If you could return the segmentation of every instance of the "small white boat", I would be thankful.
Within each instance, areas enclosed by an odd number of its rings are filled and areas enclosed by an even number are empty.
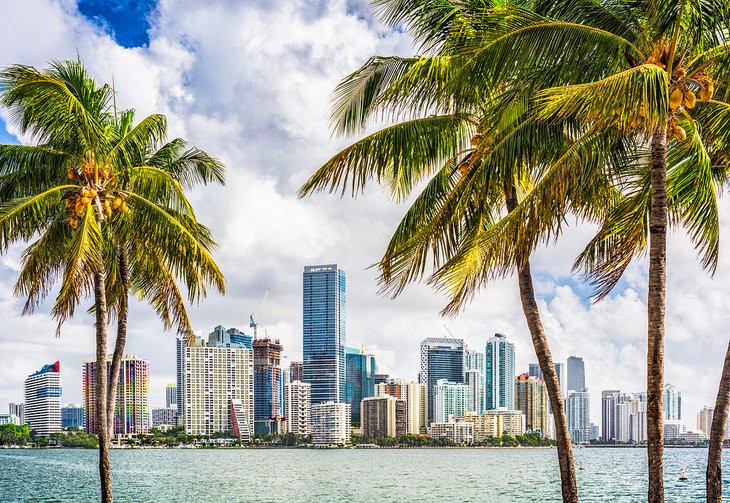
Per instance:
[[[683,467],[680,471],[679,481],[687,481],[688,479],[686,468]]]
[[[579,470],[585,470],[583,463],[581,462],[579,466]]]

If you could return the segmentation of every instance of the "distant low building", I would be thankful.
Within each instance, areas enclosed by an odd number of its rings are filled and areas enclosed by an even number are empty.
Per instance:
[[[705,443],[708,439],[708,435],[701,431],[688,431],[679,434],[676,440],[680,443],[697,444]]]
[[[16,415],[8,413],[4,413],[0,414],[0,425],[5,425],[9,424],[20,425],[20,421],[18,417]]]
[[[682,434],[686,433],[686,427],[681,420],[664,420],[664,437],[665,441],[674,441],[679,439]]]
[[[474,435],[475,441],[480,442],[485,440],[490,437],[500,437],[504,435],[508,435],[515,436],[524,434],[525,430],[525,416],[521,411],[502,409],[487,411],[482,414],[465,414],[464,421],[474,424]]]
[[[8,404],[8,412],[12,415],[14,415],[18,417],[21,425],[25,424],[24,411],[24,403],[12,403],[12,402]]]
[[[405,400],[386,395],[377,397],[369,397],[362,400],[361,405],[361,425],[363,434],[366,438],[383,437],[395,437],[407,434],[407,425],[406,402]]]
[[[431,423],[429,430],[429,435],[433,438],[447,438],[452,442],[456,444],[469,444],[473,443],[475,439],[474,430],[474,425],[472,422],[464,421],[452,421],[448,422],[437,422]]]
[[[350,443],[351,435],[351,422],[350,417],[351,411],[350,404],[331,401],[312,405],[311,410],[312,440],[313,444],[319,446],[328,446],[345,445]]]
[[[177,422],[177,409],[172,407],[168,408],[156,408],[152,409],[152,427],[159,429],[165,427],[172,427],[176,426]]]

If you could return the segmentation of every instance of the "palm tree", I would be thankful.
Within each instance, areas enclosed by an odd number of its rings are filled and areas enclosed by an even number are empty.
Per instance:
[[[350,185],[354,197],[371,178],[376,180],[397,200],[409,198],[415,185],[425,178],[432,177],[400,223],[380,263],[382,290],[396,296],[411,282],[421,280],[430,261],[433,265],[432,281],[437,282],[452,259],[472,249],[474,237],[497,224],[506,210],[507,215],[518,207],[519,197],[538,178],[541,164],[554,164],[563,169],[583,145],[572,146],[564,132],[569,123],[541,124],[530,121],[529,92],[514,84],[503,90],[473,83],[457,88],[451,82],[463,62],[458,50],[442,48],[433,56],[411,58],[373,58],[359,70],[343,80],[335,92],[332,117],[335,128],[340,133],[357,133],[372,116],[415,117],[370,135],[337,154],[312,176],[299,192],[301,196],[322,190],[346,190]],[[536,301],[527,252],[516,265],[507,264],[498,256],[490,257],[486,281],[517,272],[521,302],[550,399],[555,424],[564,501],[577,501],[578,497],[569,431],[560,387]],[[470,15],[479,23],[478,1],[462,10],[449,2],[434,2],[435,16],[419,2],[412,2],[412,11],[403,10],[405,2],[380,2],[386,20],[392,24],[411,23],[417,35],[424,32],[425,43],[438,46],[440,38],[455,26],[473,28]],[[561,198],[588,213],[587,201],[599,209],[615,196],[600,176]],[[462,306],[462,296],[455,296],[443,314],[457,312]],[[427,20],[449,20],[440,28]],[[454,108],[454,100],[468,99]],[[440,115],[426,115],[437,108]],[[613,153],[613,143],[605,152]],[[599,158],[603,150],[591,155]]]
[[[607,295],[632,259],[649,247],[647,387],[649,502],[663,501],[663,442],[664,328],[666,283],[666,234],[670,223],[684,225],[700,254],[702,265],[712,272],[717,265],[718,237],[717,195],[727,172],[728,111],[726,79],[728,68],[728,4],[724,2],[641,2],[572,0],[502,5],[484,12],[479,30],[455,35],[461,46],[462,67],[452,78],[452,88],[464,88],[470,85],[498,85],[511,81],[534,89],[535,123],[575,120],[583,133],[571,135],[576,143],[609,135],[622,137],[626,146],[626,163],[604,163],[604,175],[621,195],[610,210],[599,233],[576,263],[596,284],[598,298]],[[453,293],[456,305],[475,291],[488,275],[495,255],[519,267],[524,255],[555,234],[550,212],[560,219],[567,208],[557,195],[588,179],[585,168],[572,172],[568,170],[549,170],[506,219],[472,239],[473,246],[456,258],[440,273],[436,283]],[[719,472],[719,466],[708,466],[708,478]]]
[[[96,419],[99,434],[101,494],[103,502],[113,501],[108,451],[110,435],[107,404],[107,328],[110,309],[126,313],[126,291],[140,292],[161,313],[178,299],[175,295],[159,299],[160,294],[172,290],[178,277],[184,279],[193,299],[198,297],[209,283],[223,291],[223,278],[209,252],[214,245],[208,229],[198,223],[171,164],[164,169],[135,162],[165,137],[166,123],[164,116],[152,115],[132,128],[119,127],[110,106],[113,91],[106,85],[98,87],[79,61],[54,62],[45,72],[17,64],[0,72],[1,103],[8,108],[23,133],[36,138],[38,146],[0,146],[0,242],[6,249],[11,243],[33,241],[23,254],[22,269],[14,293],[27,297],[24,314],[35,310],[60,278],[60,288],[51,311],[60,328],[82,301],[93,296],[96,333]],[[127,273],[115,271],[119,252],[127,251],[128,265]],[[167,266],[161,271],[150,271],[158,265]],[[121,288],[123,295],[107,295]],[[166,271],[170,274],[166,283],[161,280]]]

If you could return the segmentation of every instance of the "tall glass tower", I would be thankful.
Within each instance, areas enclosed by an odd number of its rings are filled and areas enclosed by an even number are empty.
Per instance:
[[[464,346],[463,339],[439,338],[428,338],[421,341],[420,352],[420,360],[421,370],[419,376],[419,383],[426,384],[428,400],[428,422],[434,422],[436,385],[439,380],[444,379],[452,383],[463,383],[465,370],[464,363]]]
[[[567,360],[567,389],[570,391],[583,391],[586,389],[585,380],[585,370],[583,358],[575,356],[570,356]]]
[[[492,410],[500,408],[514,409],[515,402],[514,398],[515,382],[515,345],[509,342],[504,334],[496,333],[494,337],[487,340],[485,351],[486,377],[485,410]]]
[[[313,405],[329,401],[338,402],[346,402],[346,385],[345,344],[346,340],[345,319],[345,308],[346,286],[345,271],[339,269],[335,263],[328,265],[305,266],[303,276],[303,382],[311,383],[311,401]]]
[[[362,399],[375,396],[375,376],[376,368],[375,357],[370,354],[366,354],[363,349],[358,349],[347,347],[345,348],[346,358],[346,396],[347,402],[351,404],[351,423],[361,423],[361,403]]]

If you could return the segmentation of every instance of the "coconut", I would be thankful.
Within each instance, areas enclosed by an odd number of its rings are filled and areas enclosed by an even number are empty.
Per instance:
[[[122,202],[121,207],[120,205],[120,210],[121,212],[125,212],[127,210],[127,206],[126,202]]]
[[[112,206],[115,210],[119,208],[123,201],[121,197],[115,197],[113,201]]]
[[[686,108],[690,109],[694,107],[696,103],[696,98],[695,94],[691,91],[687,90],[684,95],[684,103],[683,103]]]
[[[72,218],[69,219],[69,223],[72,228],[75,229],[78,227],[78,221],[77,219],[72,217]]]
[[[671,109],[676,109],[680,107],[682,103],[683,97],[683,93],[681,89],[676,88],[670,93],[669,104]]]
[[[677,68],[676,72],[678,77],[680,78],[684,78],[686,74],[686,70],[685,69],[680,67],[681,68]]]
[[[73,169],[69,169],[67,172],[67,178],[70,179],[74,179],[76,178],[76,174],[74,170]]]
[[[686,131],[681,126],[677,125],[674,129],[673,131],[675,139],[679,141],[684,141],[686,138]]]

